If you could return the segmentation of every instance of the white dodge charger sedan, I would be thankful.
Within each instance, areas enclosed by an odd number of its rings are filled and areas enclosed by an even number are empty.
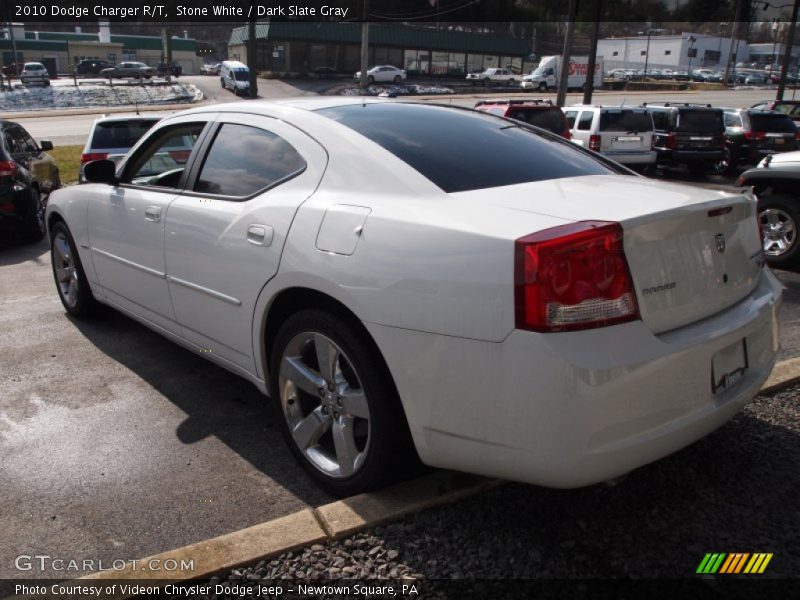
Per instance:
[[[575,487],[613,478],[684,447],[724,424],[755,395],[773,367],[778,347],[777,315],[782,287],[764,264],[753,197],[749,192],[708,190],[644,179],[613,162],[524,123],[455,107],[348,98],[316,98],[273,103],[236,103],[196,108],[165,118],[149,131],[119,165],[101,160],[85,165],[88,184],[59,190],[51,196],[46,212],[56,287],[68,313],[87,318],[98,302],[110,305],[187,348],[245,378],[273,399],[286,439],[300,463],[332,493],[350,494],[380,485],[418,457],[429,465],[557,487]]]

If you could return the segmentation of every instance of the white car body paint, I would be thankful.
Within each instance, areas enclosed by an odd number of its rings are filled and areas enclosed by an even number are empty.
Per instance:
[[[777,319],[782,287],[768,269],[761,268],[754,198],[748,193],[714,191],[620,175],[585,176],[448,194],[382,147],[313,109],[381,100],[322,98],[269,103],[236,103],[190,110],[162,121],[139,144],[160,128],[182,120],[221,119],[277,130],[300,152],[309,167],[302,175],[241,203],[200,202],[189,196],[165,200],[162,223],[165,262],[148,262],[158,246],[143,248],[138,224],[107,242],[127,260],[145,263],[135,268],[97,252],[106,234],[94,230],[97,195],[111,191],[109,185],[95,184],[55,191],[47,207],[48,218],[58,214],[70,227],[95,296],[190,349],[244,377],[266,392],[268,378],[265,334],[268,309],[279,293],[292,288],[310,288],[340,301],[362,321],[384,357],[399,392],[417,450],[426,464],[557,487],[574,487],[612,478],[677,450],[725,423],[757,393],[773,366],[778,350]],[[641,320],[584,331],[542,334],[514,328],[514,243],[520,236],[580,220],[619,221],[641,313]],[[712,356],[746,339],[748,368],[737,382],[715,395],[710,387]],[[270,245],[256,246],[246,241],[249,226],[272,227]],[[107,268],[134,274],[136,289],[114,275],[105,283]],[[156,311],[168,289],[173,310]],[[724,253],[715,248],[717,232],[728,238]],[[660,294],[642,291],[675,281]],[[333,228],[322,227],[333,211]],[[718,218],[708,214],[726,208]]]

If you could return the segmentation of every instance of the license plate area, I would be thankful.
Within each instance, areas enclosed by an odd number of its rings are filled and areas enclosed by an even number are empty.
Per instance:
[[[718,394],[734,386],[745,374],[749,365],[747,352],[746,339],[742,339],[724,348],[716,353],[712,356],[711,372],[712,380],[712,393]]]

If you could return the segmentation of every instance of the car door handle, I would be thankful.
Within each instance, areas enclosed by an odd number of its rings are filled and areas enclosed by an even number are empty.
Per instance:
[[[272,227],[268,225],[252,225],[248,227],[247,234],[247,242],[254,245],[267,247],[271,245],[273,239],[274,231]]]
[[[158,206],[150,206],[145,208],[145,220],[153,222],[159,222],[161,218],[162,209]]]

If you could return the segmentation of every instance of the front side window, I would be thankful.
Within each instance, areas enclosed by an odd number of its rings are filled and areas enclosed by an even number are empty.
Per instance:
[[[303,171],[306,166],[304,159],[287,141],[273,133],[256,127],[226,123],[218,131],[207,155],[194,187],[195,192],[208,194],[241,197],[246,197],[271,187]]]
[[[173,188],[177,187],[192,151],[205,127],[205,123],[193,123],[165,128],[155,133],[153,137],[141,148],[126,169],[122,182],[137,185]]]

